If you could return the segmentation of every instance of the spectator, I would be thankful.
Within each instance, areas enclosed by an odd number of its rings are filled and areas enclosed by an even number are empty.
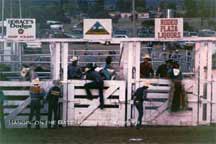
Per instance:
[[[144,62],[143,60],[143,63],[140,64],[140,77],[143,78],[150,78],[154,76],[154,72],[152,66],[151,62],[150,64],[151,59],[149,55],[147,54],[145,54],[143,58]]]
[[[30,87],[30,96],[31,100],[30,109],[31,112],[30,113],[29,119],[28,128],[32,128],[31,127],[33,121],[32,120],[35,112],[36,120],[36,128],[40,128],[40,115],[41,101],[43,97],[45,94],[45,92],[43,88],[41,88],[39,79],[35,79],[33,80],[32,81],[33,86]]]
[[[34,68],[32,65],[31,68],[25,65],[24,64],[20,73],[21,76],[23,80],[28,81],[33,81],[31,80],[39,78],[37,74],[35,73]]]
[[[68,65],[68,79],[81,79],[82,78],[82,74],[81,69],[78,65],[77,62],[78,64],[78,57],[74,56],[70,59],[71,63],[71,64]]]
[[[173,61],[170,59],[168,60],[164,63],[159,66],[156,72],[156,76],[162,78],[169,78],[169,74],[172,67],[172,65]]]
[[[58,101],[61,96],[60,81],[58,80],[54,80],[53,83],[54,86],[50,88],[49,92],[48,92],[46,100],[48,101],[48,128],[51,128],[52,118],[52,114],[54,111],[54,127],[56,128],[58,125],[58,117],[59,119],[58,112]]]
[[[187,108],[187,100],[186,93],[184,87],[182,83],[183,75],[182,77],[182,72],[181,72],[179,64],[176,61],[175,63],[174,61],[172,70],[170,72],[170,77],[172,81],[171,86],[170,96],[169,101],[169,107],[171,112],[175,112],[179,111],[184,110]]]
[[[92,82],[86,83],[84,86],[85,89],[87,94],[87,98],[91,100],[93,99],[90,89],[97,89],[99,90],[99,94],[100,102],[99,108],[102,109],[104,108],[104,101],[103,92],[104,84],[102,76],[101,76],[98,71],[97,73],[95,70],[96,66],[95,68],[92,63],[88,63],[85,70],[86,74],[86,79],[88,80],[92,80]]]
[[[112,57],[110,56],[109,55],[106,59],[106,63],[104,67],[103,68],[100,73],[101,73],[101,74],[105,81],[106,80],[110,80],[115,78],[115,72],[112,66]]]
[[[134,99],[134,103],[138,111],[138,118],[136,128],[139,129],[142,125],[143,109],[143,103],[145,99],[146,101],[147,97],[147,90],[149,86],[149,83],[147,82],[143,82],[143,86],[137,89],[134,95],[135,96]]]
[[[0,123],[1,125],[1,129],[4,129],[5,128],[4,115],[4,110],[3,106],[4,100],[4,95],[2,90],[1,89],[0,87],[0,119],[1,123]]]

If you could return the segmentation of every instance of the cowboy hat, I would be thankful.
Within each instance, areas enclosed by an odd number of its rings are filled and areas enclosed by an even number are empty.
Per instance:
[[[99,72],[104,68],[102,67],[97,67],[96,66],[95,71]]]
[[[73,56],[70,60],[71,62],[78,61],[78,57],[77,56]]]
[[[32,82],[33,85],[39,85],[40,83],[39,78],[35,78],[37,79],[33,79]]]
[[[24,77],[26,76],[30,69],[30,68],[23,67],[20,73],[21,76]]]
[[[143,57],[143,59],[147,59],[151,60],[151,56],[150,58],[149,54],[145,54]]]

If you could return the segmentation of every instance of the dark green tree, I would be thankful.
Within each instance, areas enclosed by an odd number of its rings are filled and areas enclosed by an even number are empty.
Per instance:
[[[117,0],[117,5],[116,3],[117,9],[118,11],[123,12],[131,12],[132,1],[130,0]]]
[[[144,12],[146,9],[146,5],[144,0],[135,0],[136,7],[135,7],[137,12]]]
[[[184,5],[186,12],[185,17],[193,17],[197,16],[197,13],[196,8],[197,10],[196,0],[184,0]]]

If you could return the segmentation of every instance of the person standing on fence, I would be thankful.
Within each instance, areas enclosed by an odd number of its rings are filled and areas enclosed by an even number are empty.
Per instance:
[[[58,101],[61,96],[60,81],[58,80],[54,80],[53,83],[54,86],[50,88],[49,92],[48,92],[46,100],[48,101],[48,128],[51,128],[52,120],[52,114],[54,111],[54,127],[57,128],[58,124],[58,117],[59,119],[58,114],[59,116],[58,109],[59,109],[58,106],[59,106],[58,103],[59,105]]]
[[[173,67],[169,74],[172,82],[171,85],[170,95],[169,100],[169,108],[171,112],[176,112],[184,110],[186,110],[187,106],[187,98],[186,93],[184,87],[184,85],[182,83],[183,76],[181,71],[180,66],[177,62],[174,62],[173,65]]]
[[[87,64],[87,65],[85,69],[86,75],[86,79],[88,80],[92,80],[92,82],[86,83],[84,86],[85,89],[87,94],[87,98],[92,100],[93,99],[90,89],[97,89],[99,90],[99,94],[100,102],[99,108],[102,109],[104,108],[104,98],[103,94],[104,82],[102,76],[99,74],[100,73],[95,71],[96,66],[95,68],[92,63],[91,63]]]
[[[146,80],[144,83],[143,81],[143,86],[139,88],[135,91],[134,98],[134,103],[138,111],[138,117],[136,127],[138,129],[140,129],[142,125],[143,109],[143,103],[145,99],[146,101],[147,97],[147,90],[149,86],[149,84]]]
[[[70,59],[71,62],[68,66],[68,79],[81,79],[82,77],[82,73],[81,69],[78,65],[78,57],[74,56]]]
[[[1,125],[1,129],[4,129],[5,127],[4,114],[4,110],[3,106],[4,100],[4,95],[2,90],[1,89],[0,87],[0,117]]]
[[[149,55],[147,54],[145,54],[143,58],[144,62],[143,60],[143,63],[140,64],[140,77],[143,78],[150,78],[154,76],[154,71],[152,67],[152,64],[150,63],[151,59]]]
[[[36,128],[40,128],[40,115],[41,103],[41,99],[42,101],[44,94],[45,96],[45,92],[43,88],[41,88],[39,79],[34,79],[32,82],[33,86],[30,87],[30,95],[31,99],[30,108],[30,114],[29,119],[28,128],[31,128],[31,126],[33,122],[32,120],[34,115],[36,116],[36,120],[35,122]]]

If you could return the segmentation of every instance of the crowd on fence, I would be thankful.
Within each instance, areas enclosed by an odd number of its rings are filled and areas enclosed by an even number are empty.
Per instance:
[[[45,93],[45,90],[41,87],[38,75],[31,68],[24,66],[21,71],[21,75],[24,80],[33,82],[30,88],[30,95],[31,99],[29,121],[28,126],[30,129],[32,122],[33,116],[36,116],[36,121],[40,121],[40,110],[43,103],[48,102],[48,128],[51,128],[52,114],[54,112],[54,127],[58,126],[57,122],[59,118],[59,98],[62,97],[61,84],[59,80],[53,80],[53,86],[49,89],[48,93]],[[68,66],[68,79],[81,79],[92,80],[83,85],[86,91],[87,99],[92,100],[93,98],[91,91],[91,89],[98,89],[99,93],[99,104],[98,108],[104,109],[104,98],[103,94],[104,84],[104,80],[110,80],[115,79],[116,75],[115,71],[112,67],[112,57],[108,56],[105,61],[105,65],[102,67],[98,67],[92,63],[88,63],[83,70],[78,64],[78,57],[74,56],[70,60],[71,63]],[[159,66],[156,72],[156,76],[158,77],[170,79],[172,80],[169,101],[169,108],[171,112],[175,112],[183,110],[187,107],[187,103],[186,96],[182,82],[182,73],[179,64],[175,61],[169,59],[163,64]],[[142,86],[136,90],[133,97],[135,105],[137,109],[139,114],[137,122],[137,128],[141,127],[142,123],[143,109],[143,101],[147,99],[147,90],[150,84],[149,82],[144,82]],[[140,65],[140,74],[141,78],[150,78],[154,77],[154,71],[151,64],[151,59],[149,55],[146,55],[143,57],[143,61]],[[1,127],[4,128],[4,121],[3,107],[4,95],[2,91],[0,91],[0,109]],[[40,124],[36,124],[36,128],[39,128]]]

